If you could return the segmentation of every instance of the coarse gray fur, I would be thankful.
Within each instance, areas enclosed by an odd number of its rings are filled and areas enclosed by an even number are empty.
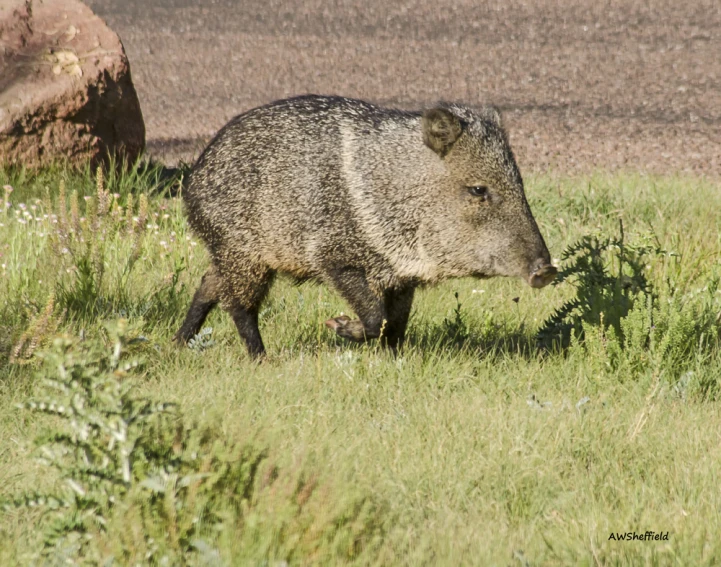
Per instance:
[[[394,349],[404,337],[416,286],[455,277],[521,276],[536,288],[548,284],[556,272],[525,197],[522,179],[496,109],[475,109],[455,104],[442,104],[424,111],[411,112],[382,108],[362,101],[345,98],[307,95],[271,103],[236,116],[214,137],[189,174],[183,194],[190,226],[206,244],[212,259],[176,339],[185,342],[197,334],[210,310],[219,303],[230,313],[252,356],[265,353],[258,327],[258,311],[276,273],[285,273],[299,280],[316,279],[339,291],[360,319],[340,316],[326,322],[339,336],[358,341],[381,337]]]

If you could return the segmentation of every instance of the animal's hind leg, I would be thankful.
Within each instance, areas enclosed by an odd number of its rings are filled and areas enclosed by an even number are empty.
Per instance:
[[[245,268],[242,273],[232,272],[230,276],[225,277],[222,304],[233,319],[240,336],[244,341],[251,357],[258,358],[265,354],[265,349],[258,326],[258,315],[261,304],[265,298],[272,282],[274,272],[266,267],[255,266]]]
[[[195,293],[190,307],[183,323],[181,327],[174,336],[172,340],[182,343],[186,343],[199,332],[206,318],[210,312],[218,303],[220,299],[222,290],[221,279],[215,267],[212,265],[203,277],[200,285]]]

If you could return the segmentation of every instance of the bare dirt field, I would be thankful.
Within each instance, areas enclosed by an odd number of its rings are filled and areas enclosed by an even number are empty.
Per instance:
[[[344,95],[402,107],[425,105],[441,99],[494,104],[502,109],[522,170],[580,172],[599,168],[637,170],[658,173],[690,172],[721,176],[721,4],[716,0],[593,1],[509,0],[439,2],[435,1],[324,0],[209,0],[88,0],[88,4],[118,32],[125,45],[146,121],[150,153],[168,162],[193,159],[213,133],[235,114],[275,99],[309,92]]]

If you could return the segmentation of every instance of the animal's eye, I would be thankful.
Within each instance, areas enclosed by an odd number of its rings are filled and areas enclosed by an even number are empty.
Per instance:
[[[478,197],[485,201],[488,198],[489,194],[488,188],[485,186],[472,186],[468,188],[469,193],[475,197]]]

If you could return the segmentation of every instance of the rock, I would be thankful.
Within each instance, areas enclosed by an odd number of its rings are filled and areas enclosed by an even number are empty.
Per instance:
[[[116,34],[80,0],[0,0],[0,164],[17,164],[29,167],[37,167],[59,159],[67,159],[75,165],[104,160],[109,154],[133,160],[143,151],[145,144],[145,128],[139,103],[131,78],[129,65],[122,43]]]

